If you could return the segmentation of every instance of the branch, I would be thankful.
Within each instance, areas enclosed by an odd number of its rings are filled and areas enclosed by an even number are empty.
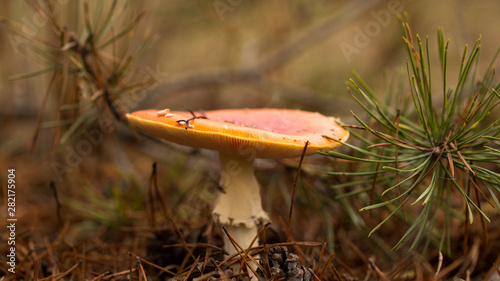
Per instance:
[[[199,72],[189,72],[160,86],[155,92],[162,95],[166,93],[193,89],[213,84],[249,82],[262,79],[264,75],[282,66],[292,59],[298,56],[311,47],[327,39],[333,34],[337,32],[341,29],[349,22],[359,17],[377,5],[382,0],[374,1],[357,1],[345,6],[336,14],[322,24],[305,32],[266,57],[254,66],[244,68],[237,70],[222,69]]]

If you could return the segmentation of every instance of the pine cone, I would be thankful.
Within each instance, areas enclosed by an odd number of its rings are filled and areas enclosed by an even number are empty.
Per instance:
[[[268,269],[267,261],[268,259],[269,263],[270,273],[266,274],[260,271],[257,271],[263,280],[270,274],[274,280],[284,278],[283,280],[292,281],[311,281],[314,274],[312,270],[303,266],[299,265],[300,259],[296,254],[292,253],[288,253],[287,248],[283,246],[278,246],[267,249],[267,259],[265,258],[261,259],[260,263],[264,269]]]

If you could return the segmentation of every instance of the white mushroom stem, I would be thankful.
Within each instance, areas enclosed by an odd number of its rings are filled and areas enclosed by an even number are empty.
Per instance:
[[[254,174],[253,163],[255,159],[237,155],[220,153],[221,175],[220,184],[223,189],[220,193],[213,211],[214,220],[224,226],[234,239],[244,250],[248,249],[252,241],[256,237],[258,230],[257,223],[266,222],[269,220],[267,214],[262,208],[259,186]],[[224,249],[230,254],[238,252],[227,236],[224,236]],[[233,269],[239,270],[239,267]],[[257,242],[252,246],[256,246]]]

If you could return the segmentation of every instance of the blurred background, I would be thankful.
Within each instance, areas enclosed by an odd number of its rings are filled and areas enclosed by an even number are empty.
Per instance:
[[[471,46],[482,37],[481,69],[486,69],[500,44],[499,4],[494,1],[315,1],[255,1],[233,0],[189,1],[117,1],[112,22],[100,39],[104,42],[131,24],[143,13],[139,21],[118,40],[107,46],[102,53],[132,62],[123,81],[124,86],[149,80],[136,90],[115,96],[121,113],[144,109],[200,110],[267,107],[304,109],[340,117],[346,124],[355,124],[350,111],[361,114],[362,110],[351,98],[344,83],[355,69],[380,96],[386,95],[406,71],[406,53],[401,35],[401,25],[395,14],[407,12],[413,32],[429,39],[429,49],[436,90],[440,90],[440,72],[436,48],[437,28],[444,28],[445,38],[449,38],[449,84],[453,85],[465,45]],[[58,38],[51,33],[52,24],[38,16],[37,5],[43,8],[45,1],[21,1],[7,0],[0,3],[0,84],[0,177],[4,186],[8,168],[15,168],[18,181],[17,212],[20,227],[18,234],[26,251],[33,245],[44,245],[64,240],[81,252],[81,243],[102,247],[95,239],[110,242],[106,249],[127,260],[127,250],[148,255],[142,239],[154,239],[157,232],[149,227],[160,225],[147,211],[158,207],[151,198],[147,199],[153,162],[158,161],[159,186],[167,204],[180,224],[196,229],[205,222],[214,192],[201,193],[195,188],[216,183],[218,166],[216,155],[163,144],[144,136],[138,142],[128,127],[108,112],[104,114],[108,119],[96,118],[87,132],[103,126],[102,120],[111,120],[109,132],[93,136],[96,143],[89,148],[78,147],[78,141],[90,137],[80,134],[60,148],[54,143],[72,127],[67,123],[61,132],[54,128],[60,107],[81,99],[48,93],[53,73],[46,70],[50,45],[58,46]],[[366,232],[351,233],[347,219],[337,218],[342,206],[332,203],[325,208],[316,205],[317,199],[307,197],[315,182],[312,178],[304,181],[297,207],[316,206],[312,211],[323,215],[310,220],[308,227],[294,225],[297,240],[332,242],[329,249],[338,249],[341,236],[366,241]],[[55,0],[51,2],[55,19],[83,46],[87,37],[83,5],[87,3],[91,23],[102,23],[113,2]],[[296,163],[258,162],[258,175],[266,184],[279,186],[269,191],[289,203]],[[265,202],[266,210],[273,214],[278,229],[286,227],[288,204],[278,205],[270,199]],[[334,164],[314,157],[309,163],[312,176],[318,171],[334,169]],[[339,258],[365,269],[365,261],[358,256],[344,252],[339,254]],[[99,250],[94,258],[103,260],[104,267],[118,264]],[[378,258],[389,263],[397,261],[397,254],[391,253]],[[378,245],[387,248],[393,244],[389,230],[386,242]],[[63,89],[85,89],[86,85],[76,83]],[[44,72],[24,79],[13,79],[37,71]],[[308,219],[308,212],[297,214],[297,219]],[[16,29],[13,22],[26,26],[30,30]],[[35,41],[36,48],[24,48]],[[46,94],[47,102],[39,118]],[[2,207],[0,213],[3,218],[6,210]],[[334,221],[334,227],[324,221]],[[367,225],[373,227],[376,221]]]
[[[313,109],[328,114],[349,116],[352,102],[344,84],[354,69],[383,94],[384,71],[391,77],[404,68],[406,55],[401,37],[400,24],[393,12],[408,12],[414,32],[423,37],[429,36],[431,55],[436,56],[436,29],[442,27],[450,40],[449,61],[451,65],[459,62],[465,44],[473,45],[481,35],[483,42],[482,55],[485,68],[497,49],[500,26],[493,21],[500,8],[491,1],[472,2],[468,1],[379,1],[367,3],[344,1],[273,1],[269,3],[256,3],[252,1],[196,1],[148,1],[140,3],[130,2],[118,3],[119,9],[124,10],[116,29],[145,10],[145,15],[126,44],[139,45],[139,41],[150,40],[154,43],[145,55],[137,54],[139,66],[163,74],[159,86],[149,91],[144,99],[130,109],[161,107],[202,109],[249,107],[283,107]],[[37,112],[49,75],[16,81],[9,80],[10,76],[42,69],[41,65],[27,57],[17,47],[22,44],[6,26],[2,26],[1,67],[2,111],[25,115],[29,110]],[[310,41],[292,50],[293,54],[262,73],[266,81],[252,82],[250,77],[241,82],[226,76],[226,83],[206,83],[201,86],[185,87],[178,91],[169,91],[172,82],[187,75],[247,69],[263,63],[270,57],[305,36],[310,36]],[[31,22],[37,33],[49,32],[47,26],[36,27],[36,13],[23,1],[3,1],[0,15],[21,23]],[[83,12],[80,1],[60,1],[58,19],[72,30],[82,32],[82,15],[75,17],[74,12]],[[321,26],[336,19],[336,24],[318,31]],[[104,6],[103,14],[111,3]],[[455,79],[452,72],[448,79]],[[94,4],[89,1],[91,11]]]

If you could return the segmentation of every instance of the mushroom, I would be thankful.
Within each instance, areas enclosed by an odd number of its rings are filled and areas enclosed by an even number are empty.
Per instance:
[[[213,219],[226,228],[233,238],[243,249],[247,249],[257,234],[259,224],[269,222],[269,217],[262,207],[258,183],[254,174],[253,163],[255,158],[276,159],[298,157],[302,155],[306,142],[309,141],[305,155],[313,154],[320,150],[333,148],[347,140],[349,133],[338,125],[334,118],[311,112],[283,109],[232,109],[208,111],[198,116],[191,112],[171,112],[167,110],[146,110],[134,112],[126,115],[130,124],[154,136],[183,145],[219,151],[221,170],[220,185],[223,191],[219,195],[213,211]],[[230,254],[238,252],[226,236],[224,242],[224,249]]]

